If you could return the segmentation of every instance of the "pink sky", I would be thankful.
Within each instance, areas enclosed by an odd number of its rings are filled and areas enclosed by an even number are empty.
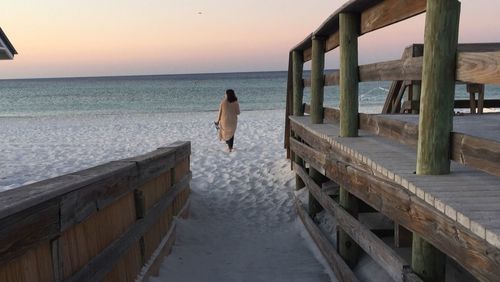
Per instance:
[[[216,72],[285,70],[288,62],[288,51],[308,34],[313,31],[332,13],[346,1],[335,0],[313,0],[309,1],[285,0],[262,1],[206,0],[150,0],[146,1],[114,0],[92,0],[80,1],[54,0],[11,1],[0,9],[0,24],[20,54],[12,61],[0,61],[0,78],[124,75]],[[404,47],[414,42],[423,42],[424,15],[412,19],[364,36],[360,39],[360,64],[399,58]],[[498,28],[498,16],[500,12],[500,0],[462,0],[460,42],[500,42],[500,32]],[[337,67],[338,52],[328,53],[326,67]]]

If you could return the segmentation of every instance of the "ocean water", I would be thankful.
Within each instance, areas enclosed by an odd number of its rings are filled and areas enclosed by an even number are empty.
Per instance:
[[[231,88],[236,91],[242,110],[247,111],[279,109],[285,109],[287,72],[254,72],[246,73],[199,74],[139,76],[72,78],[0,80],[0,117],[25,117],[97,114],[123,114],[189,112],[216,111],[226,89]],[[380,112],[390,86],[390,81],[360,83],[359,99],[360,111],[372,113]],[[338,87],[325,87],[325,106],[339,106],[339,94]],[[486,87],[487,98],[500,98],[500,87]],[[457,85],[456,97],[467,98],[464,85]],[[304,95],[304,101],[310,101],[310,92],[308,87]]]

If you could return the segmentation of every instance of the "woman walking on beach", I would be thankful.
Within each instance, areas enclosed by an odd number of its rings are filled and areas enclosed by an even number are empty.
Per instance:
[[[216,123],[220,128],[219,132],[219,136],[220,140],[224,140],[228,146],[228,151],[231,152],[233,151],[234,136],[237,126],[237,117],[240,113],[239,105],[234,90],[228,89],[226,91],[225,98],[221,101],[219,109],[218,119]]]

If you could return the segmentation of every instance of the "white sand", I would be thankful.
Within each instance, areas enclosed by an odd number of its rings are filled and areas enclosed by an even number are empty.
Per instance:
[[[159,281],[330,281],[331,274],[327,274],[301,225],[297,221],[290,194],[293,176],[283,150],[283,111],[242,112],[235,140],[236,151],[232,153],[225,152],[225,145],[216,140],[216,132],[212,124],[216,113],[176,114],[150,114],[127,116],[94,116],[27,118],[2,118],[0,172],[0,191],[36,181],[89,167],[108,161],[144,153],[177,140],[192,140],[192,168],[193,174],[190,219],[178,221],[177,240],[171,255],[164,261]]]

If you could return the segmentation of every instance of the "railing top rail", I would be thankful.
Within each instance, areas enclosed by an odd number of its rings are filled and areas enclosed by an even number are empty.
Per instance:
[[[313,33],[309,35],[301,42],[291,49],[291,51],[305,51],[310,48],[312,44],[311,40],[315,36],[327,38],[336,34],[339,30],[339,17],[341,13],[355,13],[359,14],[361,23],[360,28],[360,35],[379,29],[425,12],[426,4],[426,0],[403,1],[397,0],[350,0],[338,9],[325,20]],[[326,51],[332,50],[338,46],[335,41],[328,46]]]
[[[139,184],[154,176],[153,172],[147,170],[161,171],[157,167],[159,162],[163,167],[168,159],[173,163],[178,159],[183,159],[186,155],[190,153],[191,147],[189,141],[178,141],[148,153],[131,158],[113,161],[100,165],[53,178],[48,179],[6,191],[0,193],[0,220],[4,219],[12,215],[35,206],[39,204],[53,200],[66,194],[89,186],[96,183],[105,182],[105,179],[116,177],[119,175],[130,175],[129,180],[133,184]]]

